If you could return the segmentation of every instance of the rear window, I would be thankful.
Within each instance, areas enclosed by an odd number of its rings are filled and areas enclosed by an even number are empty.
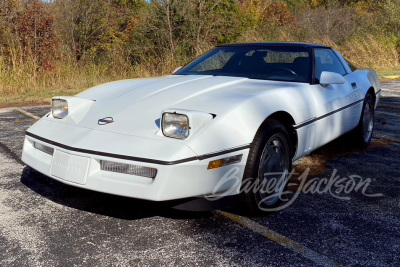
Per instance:
[[[293,64],[297,58],[306,58],[308,57],[308,53],[304,52],[283,52],[267,51],[269,52],[267,57],[265,59],[266,63],[270,63],[274,64],[278,63],[289,64]]]

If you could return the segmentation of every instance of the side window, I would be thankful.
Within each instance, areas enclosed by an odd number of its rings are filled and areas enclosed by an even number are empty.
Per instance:
[[[357,69],[357,67],[349,61],[345,59],[345,61],[348,65],[352,72],[356,71]]]
[[[342,63],[347,72],[347,73],[351,73],[355,71],[356,69],[357,71],[357,67],[349,61],[342,56],[338,51],[334,50],[332,50]]]
[[[316,78],[319,80],[322,72],[325,71],[334,72],[344,76],[347,74],[342,64],[337,57],[333,52],[331,49],[315,49],[315,58]]]

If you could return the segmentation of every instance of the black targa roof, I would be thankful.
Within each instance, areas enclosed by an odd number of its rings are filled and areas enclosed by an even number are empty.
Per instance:
[[[260,42],[256,43],[241,43],[229,44],[219,45],[219,47],[288,47],[317,48],[330,48],[330,47],[322,45],[304,43],[284,42]]]

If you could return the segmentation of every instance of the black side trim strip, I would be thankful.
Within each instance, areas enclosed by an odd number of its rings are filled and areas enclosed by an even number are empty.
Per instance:
[[[381,93],[382,91],[380,88],[375,94],[377,95]]]
[[[294,126],[294,129],[298,129],[302,127],[306,126],[315,122],[322,119],[332,115],[338,112],[342,111],[346,109],[354,106],[364,101],[365,100],[361,99],[351,104],[336,110],[319,117],[315,118],[304,123],[300,124],[296,126]]]
[[[208,154],[197,156],[198,160],[203,160],[205,159],[214,157],[230,153],[234,152],[239,151],[250,148],[251,147],[250,143],[249,145],[246,145],[222,151]]]
[[[164,161],[152,159],[142,158],[129,156],[125,155],[121,155],[103,152],[77,148],[69,146],[56,142],[46,139],[26,131],[26,135],[34,138],[43,142],[68,150],[82,153],[91,154],[107,157],[128,160],[142,162],[155,164],[162,165],[174,165],[187,162],[198,160],[202,160],[234,152],[250,148],[250,145],[247,145],[218,152],[203,155],[195,157],[192,157],[174,161]]]

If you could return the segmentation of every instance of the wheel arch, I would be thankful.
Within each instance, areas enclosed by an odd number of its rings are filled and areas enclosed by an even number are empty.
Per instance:
[[[257,131],[257,132],[261,130],[262,128],[266,127],[268,120],[274,120],[279,122],[283,124],[287,130],[290,136],[291,140],[292,152],[292,156],[296,155],[298,144],[298,138],[296,130],[294,129],[295,121],[293,118],[288,112],[284,111],[278,111],[269,115],[262,123],[259,127]]]
[[[376,95],[374,87],[371,86],[368,90],[366,94],[367,96],[367,94],[371,94],[372,97],[375,105],[376,102]]]

